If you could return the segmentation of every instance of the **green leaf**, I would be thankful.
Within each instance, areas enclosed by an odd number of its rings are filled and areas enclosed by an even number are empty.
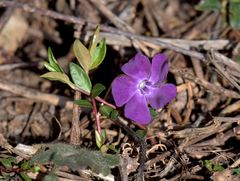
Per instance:
[[[100,150],[102,153],[106,153],[109,149],[107,145],[102,145],[100,149]]]
[[[108,148],[116,153],[120,152],[115,148],[115,145],[111,144],[108,146]]]
[[[31,179],[26,173],[22,172],[21,171],[20,175],[23,179],[25,181],[31,181]]]
[[[204,160],[204,165],[208,170],[209,171],[211,172],[212,170],[213,165],[211,161],[209,160]]]
[[[30,166],[29,162],[26,162],[26,161],[22,163],[20,167],[25,170],[30,169],[31,166]]]
[[[57,72],[56,69],[51,66],[48,62],[44,62],[44,64],[45,68],[49,70],[51,72]]]
[[[71,76],[73,81],[75,85],[81,89],[82,89],[88,93],[92,92],[91,91],[92,86],[91,83],[90,79],[86,72],[78,65],[74,63],[71,62],[69,65],[70,71]]]
[[[50,162],[58,166],[68,166],[71,170],[75,171],[79,169],[80,168],[85,167],[83,168],[89,167],[93,172],[97,173],[101,173],[105,176],[110,174],[111,170],[111,168],[113,168],[119,165],[120,161],[120,156],[117,154],[103,154],[99,151],[93,151],[88,149],[78,148],[74,147],[76,146],[60,143],[56,143],[54,144],[47,144],[45,145],[45,149],[40,149],[42,150],[32,157],[30,163],[48,163]]]
[[[100,29],[99,26],[97,26],[95,31],[91,38],[89,49],[91,55],[92,55],[98,43],[99,39],[99,33]]]
[[[44,78],[55,81],[59,81],[69,85],[71,88],[74,88],[74,84],[70,81],[69,77],[64,73],[60,72],[50,72],[46,73],[40,76],[43,78]]]
[[[224,167],[222,165],[218,164],[214,164],[213,167],[212,171],[213,170],[215,172],[219,172],[224,170]]]
[[[233,174],[240,175],[240,168],[235,168],[233,169],[232,170]]]
[[[201,0],[201,2],[195,7],[199,10],[204,10],[202,11],[207,10],[219,10],[220,12],[221,8],[221,5],[219,0]]]
[[[57,181],[57,176],[52,174],[48,175],[46,175],[43,180],[44,181]]]
[[[240,0],[230,0],[229,3],[229,17],[230,25],[235,28],[240,28]]]
[[[156,117],[157,117],[158,113],[156,110],[151,107],[149,108],[152,119]]]
[[[15,163],[16,162],[16,158],[12,157],[7,158],[3,159],[2,158],[1,162],[5,168],[12,168],[12,163]]]
[[[91,92],[92,97],[95,97],[101,94],[106,88],[105,86],[99,83],[98,83],[94,85]]]
[[[45,67],[50,71],[55,70],[53,71],[60,72],[64,72],[63,70],[58,64],[57,60],[56,60],[50,47],[48,49],[48,58],[49,62],[48,66],[46,63],[46,65],[44,64]],[[51,70],[48,69],[50,68]]]
[[[76,100],[73,102],[81,107],[90,108],[92,108],[92,105],[90,101],[85,99],[80,99],[82,100]]]
[[[103,129],[101,135],[103,144],[104,142],[105,144],[105,142],[107,139],[107,134],[106,129]]]
[[[86,72],[87,73],[88,73],[90,66],[91,56],[89,51],[77,38],[74,42],[73,46],[73,50],[74,54],[77,59],[79,63]]]
[[[91,60],[91,69],[93,69],[97,67],[101,64],[105,57],[106,53],[106,42],[104,38],[99,42],[99,44],[95,49],[92,55]]]
[[[110,118],[115,121],[116,120],[117,120],[119,116],[119,112],[117,110],[113,110],[110,115]]]
[[[146,137],[145,136],[147,135],[147,130],[137,130],[136,133],[137,136],[142,139]]]
[[[103,115],[109,118],[111,113],[113,110],[111,107],[104,105],[99,108],[99,112]]]
[[[98,131],[96,129],[95,132],[95,137],[96,143],[99,149],[100,147],[101,149],[101,147],[103,143],[102,138]]]
[[[35,166],[30,170],[34,173],[37,173],[41,171],[41,170],[40,166],[37,165]]]

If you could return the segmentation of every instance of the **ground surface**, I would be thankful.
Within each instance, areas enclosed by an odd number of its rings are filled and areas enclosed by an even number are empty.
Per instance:
[[[147,128],[147,134],[144,140],[144,144],[133,136],[124,126],[104,117],[101,120],[101,127],[106,129],[108,138],[106,143],[115,145],[121,156],[121,165],[112,170],[115,180],[132,180],[143,175],[145,180],[223,180],[227,181],[240,180],[239,171],[239,157],[240,143],[239,138],[240,78],[240,31],[230,26],[226,15],[217,11],[200,11],[195,8],[199,1],[135,0],[130,1],[104,0],[78,0],[36,1],[24,0],[13,3],[1,0],[0,5],[0,147],[0,159],[12,157],[18,158],[13,167],[6,169],[6,165],[0,164],[1,179],[21,180],[19,173],[24,172],[18,163],[22,163],[33,157],[26,148],[15,151],[18,144],[29,145],[30,151],[37,148],[31,146],[48,143],[70,142],[92,150],[98,150],[95,141],[94,132],[96,128],[95,123],[95,118],[89,110],[82,109],[79,122],[80,140],[71,139],[72,120],[74,116],[72,101],[75,93],[66,85],[40,78],[42,74],[47,72],[43,65],[47,58],[47,48],[51,47],[55,56],[64,70],[68,71],[68,63],[75,60],[71,47],[74,39],[78,38],[87,45],[90,36],[98,23],[101,30],[100,35],[107,39],[107,53],[103,64],[96,70],[91,72],[90,77],[94,84],[98,82],[103,84],[109,89],[99,96],[114,104],[111,94],[110,87],[112,81],[117,75],[121,74],[120,67],[138,52],[142,52],[150,57],[159,52],[164,52],[169,58],[170,70],[167,81],[176,84],[178,92],[176,99],[158,113],[151,123],[146,127],[139,127],[130,121],[125,124],[134,131]],[[50,165],[41,164],[41,171],[34,173],[26,172],[31,179],[41,179],[40,175],[47,175],[52,171],[61,180],[95,180],[103,178],[92,171],[85,173],[83,168],[73,172],[64,166],[54,171]],[[143,155],[144,150],[146,146],[146,162]]]

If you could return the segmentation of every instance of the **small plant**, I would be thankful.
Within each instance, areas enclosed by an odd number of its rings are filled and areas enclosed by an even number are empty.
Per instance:
[[[95,141],[102,154],[98,152],[88,150],[76,149],[68,145],[61,145],[49,146],[49,148],[32,159],[38,162],[52,161],[57,165],[67,165],[72,169],[76,169],[82,166],[86,166],[105,175],[109,174],[109,169],[119,164],[119,158],[117,154],[113,155],[105,154],[109,149],[116,153],[115,144],[107,144],[107,135],[106,130],[102,129],[100,123],[100,117],[104,116],[113,120],[117,120],[120,114],[115,105],[109,103],[98,96],[105,90],[105,86],[100,83],[98,83],[93,86],[89,76],[89,72],[95,69],[101,64],[105,57],[106,53],[106,43],[104,38],[99,41],[99,27],[97,27],[93,35],[88,48],[83,45],[79,40],[75,40],[73,46],[73,51],[78,61],[78,64],[71,62],[69,66],[70,77],[65,73],[55,58],[50,48],[48,50],[48,61],[44,66],[50,71],[40,77],[62,82],[69,85],[72,89],[86,95],[87,99],[75,100],[74,103],[80,106],[92,109],[93,114],[96,120]],[[142,54],[138,53],[137,55],[122,67],[122,71],[126,74],[115,78],[112,84],[112,94],[116,104],[119,107],[125,105],[124,112],[125,117],[140,124],[145,125],[150,123],[152,116],[157,115],[155,110],[161,108],[175,98],[176,94],[176,86],[172,84],[164,84],[168,71],[168,62],[167,57],[163,54],[158,54],[154,56],[151,64],[148,58]],[[146,135],[146,131],[136,131],[136,135],[142,138]],[[149,102],[150,107],[147,106]]]
[[[28,175],[28,173],[33,172],[31,173],[36,173],[40,171],[40,167],[37,165],[34,166],[29,163],[28,161],[24,161],[18,162],[17,161],[15,157],[6,157],[8,158],[4,158],[0,159],[1,164],[0,165],[0,179],[1,181],[16,180],[31,181],[31,179]]]
[[[195,7],[199,10],[205,11],[206,10],[218,11],[221,12],[222,15],[224,20],[230,24],[233,28],[240,28],[240,10],[239,12],[240,6],[240,0],[222,0],[224,1],[216,0],[201,0],[199,4]]]

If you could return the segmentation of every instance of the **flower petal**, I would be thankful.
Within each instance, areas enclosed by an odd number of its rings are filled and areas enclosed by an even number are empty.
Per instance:
[[[151,64],[148,58],[142,54],[141,53],[137,53],[130,61],[122,66],[122,71],[127,75],[135,79],[139,80],[139,81],[148,79],[150,77],[151,71]]]
[[[123,75],[114,79],[112,85],[112,94],[116,104],[119,107],[123,106],[123,105],[131,99],[136,92],[137,90],[137,84],[136,80],[135,80],[128,76],[124,75]]]
[[[157,88],[152,87],[148,87],[148,91],[145,95],[150,105],[155,109],[159,109],[166,105],[168,103],[176,97],[177,90],[175,85],[173,84],[166,84],[161,87]]]
[[[151,76],[149,81],[153,84],[158,84],[164,81],[166,78],[169,68],[167,57],[165,54],[157,54],[153,57],[152,62],[152,71]]]
[[[146,99],[144,95],[139,92],[141,91],[139,91],[127,102],[124,109],[125,117],[126,117],[138,123],[143,125],[148,124],[151,120],[151,116],[147,103]]]

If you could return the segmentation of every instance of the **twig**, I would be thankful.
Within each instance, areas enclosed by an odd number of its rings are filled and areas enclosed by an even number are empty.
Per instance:
[[[15,9],[11,9],[11,8],[7,10],[6,10],[2,16],[1,15],[0,24],[0,33],[11,16],[14,10]]]
[[[81,110],[79,106],[80,105],[74,104],[73,107],[72,122],[70,138],[70,143],[74,145],[80,145],[80,138],[81,132],[79,123],[80,119]],[[77,100],[81,99],[81,93],[77,91],[75,91],[74,100]]]
[[[4,64],[0,65],[0,69],[1,73],[3,71],[9,71],[17,68],[30,67],[34,67],[40,64],[41,63],[34,63],[36,62],[32,63],[25,63],[23,62],[21,63],[8,64]]]
[[[237,92],[223,88],[223,87],[210,83],[202,79],[200,79],[196,77],[192,74],[186,69],[179,70],[175,69],[170,69],[170,71],[177,75],[182,76],[184,78],[194,82],[197,84],[202,86],[207,89],[212,91],[212,92],[220,94],[222,96],[224,96],[232,98],[240,98],[240,96]]]
[[[212,49],[211,54],[211,56],[209,56],[209,59],[212,64],[217,68],[217,72],[221,75],[222,75],[234,86],[240,91],[240,86],[234,81],[235,80],[230,77],[232,76],[230,76],[228,71],[224,70],[224,68],[223,68],[219,65],[214,57],[214,53]],[[240,69],[238,70],[239,72],[240,70]]]
[[[155,38],[163,42],[169,43],[182,48],[190,50],[191,48],[195,48],[200,49],[207,50],[211,49],[216,50],[221,50],[225,48],[231,42],[228,40],[223,39],[209,40],[192,40],[182,39],[164,38]],[[125,36],[118,34],[106,32],[100,32],[100,38],[101,38],[105,37],[106,39],[107,44],[112,45],[117,45],[129,47],[132,46],[131,40]],[[93,31],[87,31],[84,35],[84,40],[88,41],[93,33]],[[150,43],[155,45],[157,45],[154,43]],[[158,47],[159,46],[155,47],[158,48]]]
[[[10,1],[5,0],[0,2],[0,7],[6,7],[19,8],[27,12],[47,16],[52,18],[62,20],[71,23],[75,24],[84,25],[87,27],[91,28],[95,28],[96,24],[91,22],[87,22],[86,20],[72,16],[68,15],[64,15],[60,13],[58,13],[54,11],[37,8],[27,4],[11,1]],[[136,35],[133,33],[131,33],[119,30],[108,26],[103,25],[99,25],[101,26],[101,30],[109,32],[123,36],[125,36],[131,39],[135,39],[148,42],[151,43],[176,51],[186,55],[194,57],[201,60],[205,62],[205,55],[199,52],[191,50],[188,50],[172,44],[170,43],[164,42],[158,39],[150,37],[148,37],[140,35]]]
[[[126,131],[134,140],[136,142],[140,145],[140,148],[139,163],[137,178],[137,181],[142,181],[143,179],[144,172],[146,159],[146,148],[147,146],[145,140],[138,137],[133,130],[124,123],[126,121],[121,117],[119,116],[117,121],[116,123]]]
[[[121,30],[133,33],[135,32],[133,28],[118,17],[110,10],[99,0],[90,0],[100,11],[103,15],[107,17],[115,26]],[[133,40],[133,45],[135,48],[139,48],[146,54],[148,54],[149,51],[146,48],[141,42],[135,39],[131,39]]]
[[[73,102],[68,97],[55,95],[51,94],[43,93],[34,89],[27,87],[14,83],[12,83],[6,80],[0,78],[0,89],[11,92],[11,93],[15,94],[28,98],[38,101],[42,102],[46,102],[53,105],[58,106],[60,106],[68,109],[72,109],[73,107]]]

